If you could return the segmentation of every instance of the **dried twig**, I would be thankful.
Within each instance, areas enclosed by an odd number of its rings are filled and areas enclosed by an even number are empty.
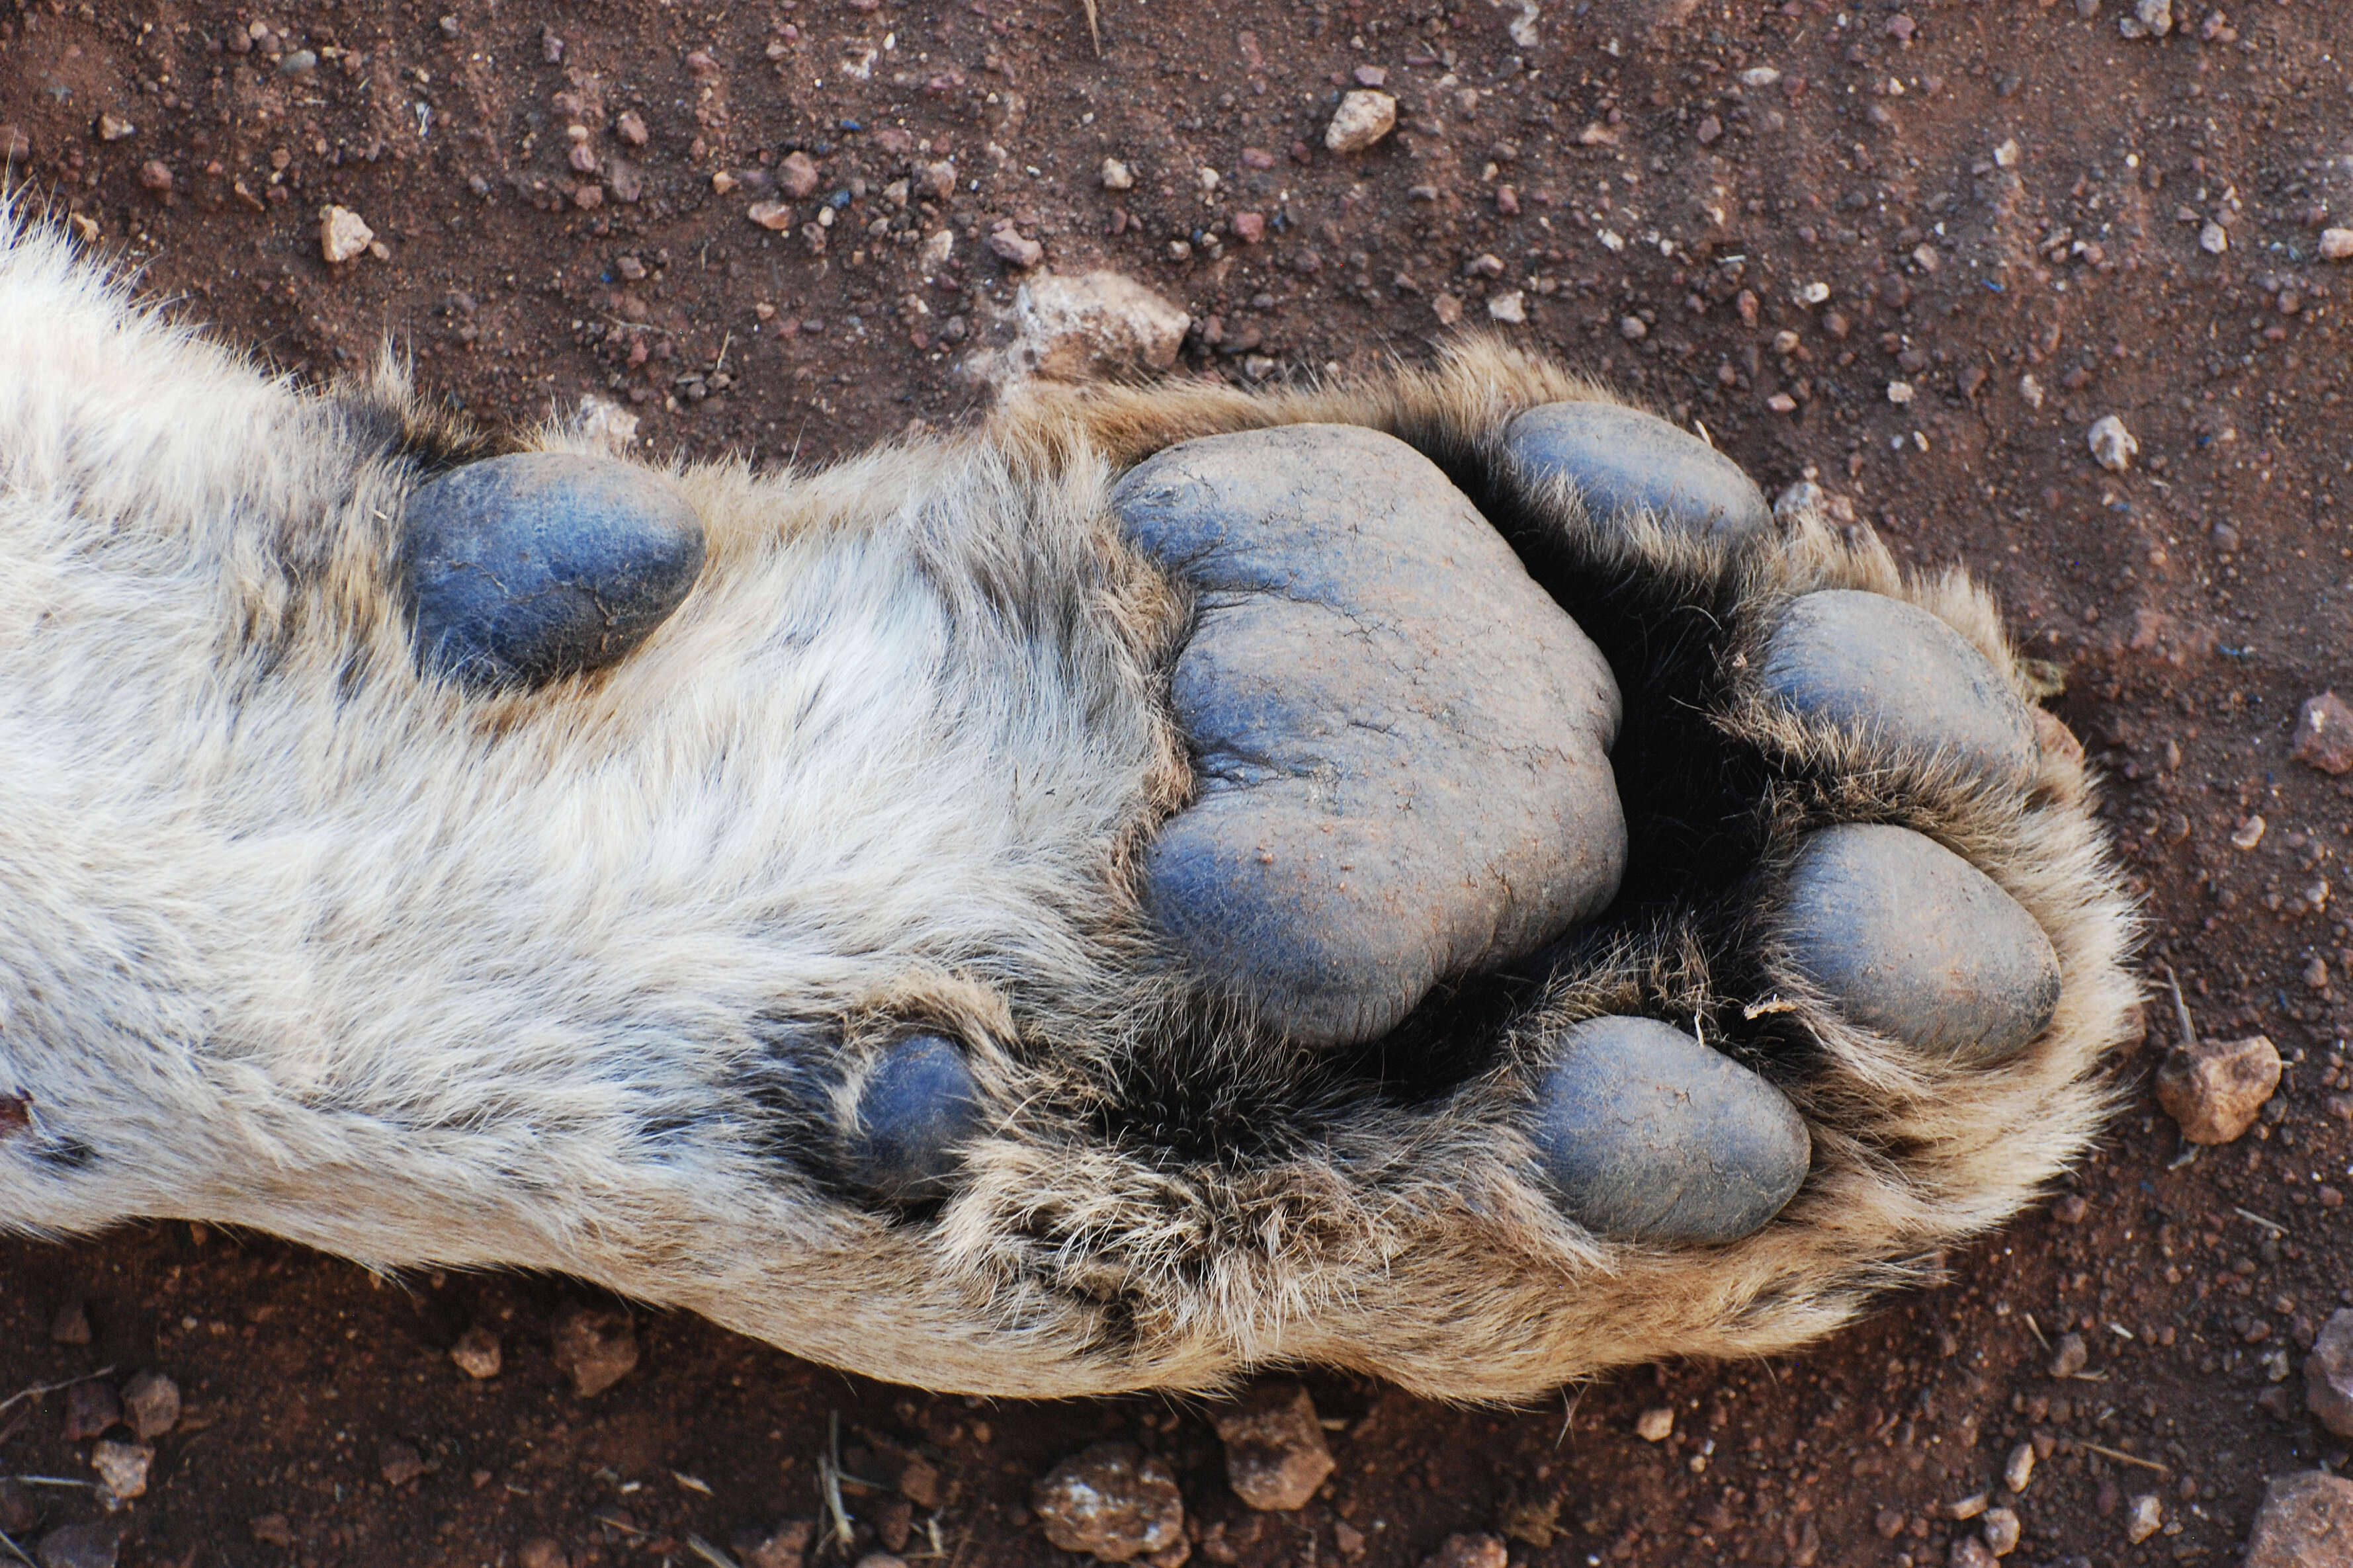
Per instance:
[[[2116,1461],[2148,1469],[2162,1474],[2172,1474],[2170,1468],[2161,1463],[2092,1442],[2083,1441],[2080,1446],[2090,1451]]]
[[[0,1546],[5,1546],[7,1551],[29,1568],[39,1568],[34,1559],[26,1553],[22,1547],[4,1531],[0,1531]]]
[[[116,1368],[111,1365],[54,1384],[29,1386],[0,1402],[0,1411],[4,1411],[16,1404],[29,1398],[37,1398],[50,1393],[62,1390],[81,1383],[111,1375]]]
[[[2169,965],[2165,972],[2183,1048],[2194,1048],[2197,1042],[2197,1034],[2179,981]]]
[[[854,1541],[852,1523],[842,1500],[840,1487],[839,1436],[840,1428],[839,1411],[829,1412],[828,1447],[819,1456],[819,1483],[824,1500],[834,1522],[834,1542],[845,1553]]]
[[[2241,1217],[2281,1237],[2286,1237],[2290,1233],[2288,1227],[2242,1207],[2233,1205],[2233,1212]]]
[[[735,1559],[728,1553],[697,1534],[691,1532],[686,1536],[686,1546],[712,1568],[741,1568]]]

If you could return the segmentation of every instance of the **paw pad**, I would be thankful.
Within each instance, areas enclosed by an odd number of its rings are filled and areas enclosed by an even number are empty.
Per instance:
[[[1804,595],[1790,603],[1769,637],[1758,679],[1761,688],[1799,713],[1871,733],[1917,756],[1943,754],[1979,777],[2017,784],[2031,776],[2036,759],[2036,729],[2028,710],[1989,661],[1949,626],[1925,609],[1884,595],[1834,588]]]
[[[2054,946],[2030,914],[1988,877],[1957,854],[1918,833],[1887,825],[1849,824],[1828,828],[1809,838],[1788,877],[1783,935],[1798,969],[1855,1021],[1925,1051],[1983,1064],[2013,1056],[2048,1025],[2057,1005],[2062,978]]]
[[[1504,447],[1525,483],[1566,477],[1597,521],[1630,511],[1648,511],[1671,527],[1715,540],[1732,541],[1771,532],[1772,510],[1760,489],[1739,467],[1704,441],[1653,416],[1607,403],[1565,402],[1533,408],[1514,420],[1505,431]]]
[[[414,645],[421,669],[478,690],[527,689],[614,663],[639,645],[683,600],[702,569],[705,544],[700,520],[674,486],[655,473],[632,465],[560,453],[529,453],[488,459],[455,470],[419,488],[406,507],[399,566],[411,606]]]
[[[888,1203],[913,1205],[947,1197],[958,1163],[958,1147],[981,1130],[982,1108],[976,1082],[960,1050],[950,1041],[934,1034],[904,1037],[886,1049],[873,1066],[860,1089],[848,1150],[852,1175],[868,1192]]]
[[[1242,999],[1293,1038],[1315,1044],[1363,1040],[1395,1025],[1437,981],[1525,952],[1609,901],[1624,863],[1624,829],[1606,753],[1618,717],[1617,685],[1598,651],[1436,467],[1396,438],[1358,427],[1301,426],[1197,440],[1163,451],[1122,481],[1113,501],[1130,536],[1197,594],[1198,620],[1173,674],[1173,707],[1194,749],[1200,799],[1165,826],[1145,864],[1146,899],[1165,934],[1210,989]]]
[[[1535,1097],[1528,1129],[1540,1165],[1566,1213],[1590,1230],[1617,1238],[1721,1244],[1746,1236],[1770,1220],[1798,1191],[1809,1169],[1810,1141],[1804,1123],[1782,1092],[1756,1073],[1665,1023],[1645,1017],[1614,1016],[1590,1019],[1563,1030]]]

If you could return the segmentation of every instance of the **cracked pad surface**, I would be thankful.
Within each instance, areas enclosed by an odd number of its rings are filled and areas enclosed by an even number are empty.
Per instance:
[[[1607,754],[1620,713],[1615,679],[1599,652],[1439,468],[1395,437],[1355,426],[1299,426],[1195,440],[1164,450],[1124,479],[1113,500],[1129,536],[1197,594],[1197,623],[1173,675],[1173,705],[1194,747],[1199,797],[1165,826],[1145,860],[1145,897],[1164,933],[1204,982],[1305,1043],[1356,1042],[1393,1026],[1437,981],[1521,955],[1609,902],[1623,871],[1626,834]]]

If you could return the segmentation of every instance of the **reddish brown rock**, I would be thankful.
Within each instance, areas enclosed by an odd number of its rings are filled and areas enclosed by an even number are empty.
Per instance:
[[[2353,709],[2331,690],[2307,700],[2301,706],[2295,727],[2293,754],[2297,761],[2336,776],[2353,769]]]
[[[2316,1469],[2271,1479],[2248,1538],[2241,1568],[2353,1568],[2353,1482]]]
[[[560,1313],[552,1330],[553,1355],[556,1366],[567,1374],[580,1398],[595,1397],[610,1388],[638,1364],[639,1352],[632,1323],[625,1312],[575,1305]]]
[[[2334,1434],[2353,1437],[2353,1309],[2340,1309],[2333,1313],[2316,1340],[2304,1368],[2306,1407]]]
[[[2233,1041],[2201,1040],[2169,1050],[2155,1077],[2158,1100],[2190,1142],[2207,1145],[2229,1144],[2245,1131],[2279,1083],[2283,1063],[2268,1037],[2258,1035]]]
[[[1505,1568],[1508,1559],[1507,1549],[1500,1538],[1489,1533],[1458,1533],[1446,1537],[1438,1550],[1423,1560],[1422,1568]]]
[[[1146,1458],[1133,1445],[1107,1444],[1093,1446],[1059,1466],[1032,1488],[1031,1506],[1051,1543],[1065,1551],[1087,1552],[1104,1562],[1119,1563],[1166,1553],[1185,1542],[1183,1501],[1172,1471],[1159,1459]]]
[[[1224,1446],[1229,1482],[1237,1497],[1250,1508],[1264,1510],[1295,1510],[1307,1503],[1335,1466],[1309,1393],[1302,1384],[1285,1382],[1262,1385],[1214,1415],[1216,1430]]]

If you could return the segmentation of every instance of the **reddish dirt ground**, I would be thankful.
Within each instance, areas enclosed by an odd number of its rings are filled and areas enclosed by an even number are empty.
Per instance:
[[[1177,374],[1277,380],[1428,356],[1455,315],[1566,356],[1710,432],[1772,489],[1814,471],[1910,560],[1965,561],[1999,588],[2031,652],[2066,667],[2058,709],[2111,773],[2110,816],[2147,900],[2149,966],[2177,973],[2202,1032],[2266,1032],[2294,1065],[2257,1130],[2189,1163],[2146,1081],[2172,1023],[2116,1068],[2132,1100],[2071,1194],[1947,1262],[1950,1277],[1801,1356],[1634,1372],[1525,1413],[1455,1411],[1345,1377],[1310,1377],[1340,1467],[1305,1510],[1256,1516],[1232,1497],[1203,1411],[1157,1398],[1033,1405],[930,1396],[828,1372],[681,1316],[641,1315],[638,1368],[597,1399],[577,1400],[550,1361],[560,1280],[432,1277],[390,1282],[289,1245],[162,1224],[69,1245],[0,1242],[0,1394],[95,1373],[167,1372],[187,1402],[126,1522],[126,1564],[546,1563],[691,1563],[748,1525],[818,1515],[816,1461],[837,1412],[849,1470],[888,1482],[917,1451],[938,1474],[907,1549],[965,1566],[1056,1559],[1025,1509],[1034,1478],[1105,1433],[1166,1456],[1182,1483],[1200,1558],[1217,1563],[1415,1565],[1451,1532],[1517,1526],[1513,1563],[1929,1564],[1978,1528],[1945,1517],[2029,1441],[2042,1457],[2021,1497],[2020,1563],[2233,1563],[2267,1476],[2346,1458],[2302,1409],[2301,1350],[2353,1289],[2353,1127],[2336,1118],[2353,937],[2317,883],[2342,884],[2353,789],[2289,759],[2297,703],[2348,676],[2353,447],[2344,414],[2353,269],[2316,259],[2320,227],[2353,214],[2353,14],[2333,0],[2175,0],[2176,37],[2122,38],[2117,1],[1788,3],[1103,4],[1099,54],[1077,0],[692,5],[554,0],[298,0],[283,5],[15,3],[0,14],[0,106],[17,179],[201,320],[302,378],[326,378],[397,337],[424,386],[492,421],[536,419],[594,391],[640,416],[639,450],[808,461],[987,406],[967,362],[995,339],[1018,280],[984,243],[1008,218],[1062,272],[1105,265],[1146,282],[1196,318]],[[90,1479],[55,1393],[0,1410],[0,1476]],[[1398,132],[1367,153],[1324,150],[1333,101],[1363,70],[1400,100]],[[87,1487],[0,1483],[0,1526],[19,1542],[97,1511]],[[325,265],[316,213],[331,202],[362,214],[385,254]],[[2086,427],[2114,412],[2141,445],[2127,474],[2093,464]],[[503,1372],[475,1383],[446,1353],[476,1323],[502,1336]],[[854,1562],[910,1511],[853,1485]],[[2072,1330],[2091,1347],[2083,1373],[2054,1380],[2048,1344]],[[2130,1545],[2126,1525],[2140,1494],[2160,1496],[2164,1529]],[[388,1483],[385,1443],[413,1447],[423,1473]],[[52,1321],[79,1303],[90,1342],[57,1343]],[[1664,1443],[1635,1435],[1638,1411],[1676,1411]],[[746,221],[762,198],[792,207],[781,232]]]

